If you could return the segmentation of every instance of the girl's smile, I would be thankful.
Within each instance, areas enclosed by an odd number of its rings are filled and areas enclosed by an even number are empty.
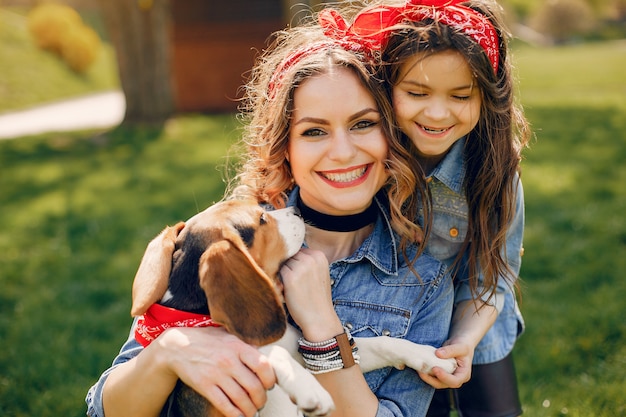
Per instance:
[[[451,129],[451,127],[441,128],[437,128],[427,127],[422,125],[418,125],[426,134],[435,135],[440,135],[445,133]]]
[[[458,51],[447,50],[430,55],[422,53],[416,55],[403,65],[400,80],[393,88],[393,101],[398,123],[403,132],[412,140],[421,154],[426,157],[443,156],[456,141],[470,132],[476,125],[480,115],[481,97],[468,64]]]

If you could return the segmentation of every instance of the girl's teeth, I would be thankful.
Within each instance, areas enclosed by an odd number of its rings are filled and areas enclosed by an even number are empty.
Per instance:
[[[426,127],[422,127],[428,132],[433,133],[441,133],[447,130],[447,128],[438,129],[434,129]]]
[[[350,172],[340,173],[323,173],[324,177],[334,182],[349,182],[354,180],[362,176],[366,172],[366,167],[364,167]]]

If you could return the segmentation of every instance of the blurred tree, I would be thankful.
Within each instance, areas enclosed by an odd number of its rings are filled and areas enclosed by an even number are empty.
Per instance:
[[[162,123],[174,112],[173,96],[171,83],[170,46],[170,5],[168,0],[98,0],[107,28],[110,39],[116,51],[121,86],[126,99],[126,110],[124,123]]]
[[[563,43],[579,35],[583,35],[589,32],[594,28],[596,21],[592,8],[585,0],[550,0],[543,4],[534,17],[531,25],[541,33],[551,37],[558,43]]]

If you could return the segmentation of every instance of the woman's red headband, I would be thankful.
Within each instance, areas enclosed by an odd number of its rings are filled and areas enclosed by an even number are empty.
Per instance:
[[[459,30],[471,38],[481,46],[487,55],[495,72],[497,73],[499,58],[499,38],[496,30],[487,17],[473,9],[459,4],[464,0],[407,0],[404,6],[375,6],[368,8],[357,14],[353,24],[348,26],[344,19],[334,10],[326,9],[319,13],[319,23],[324,29],[326,35],[333,39],[349,39],[371,50],[380,50],[389,38],[391,28],[403,22],[418,22],[428,18]]]
[[[334,48],[341,48],[350,51],[360,52],[371,58],[371,50],[363,46],[363,44],[353,41],[347,37],[329,39],[312,43],[295,50],[284,59],[278,66],[272,75],[269,82],[268,89],[270,99],[274,98],[277,87],[282,83],[285,76],[290,69],[297,63],[317,52]]]

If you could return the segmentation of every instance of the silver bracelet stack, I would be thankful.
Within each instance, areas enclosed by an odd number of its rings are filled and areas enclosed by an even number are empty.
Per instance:
[[[313,374],[320,374],[335,371],[340,369],[347,368],[359,363],[358,348],[348,330],[344,328],[344,332],[330,339],[320,342],[310,342],[301,337],[298,342],[299,344],[299,351],[303,358],[307,369]]]

